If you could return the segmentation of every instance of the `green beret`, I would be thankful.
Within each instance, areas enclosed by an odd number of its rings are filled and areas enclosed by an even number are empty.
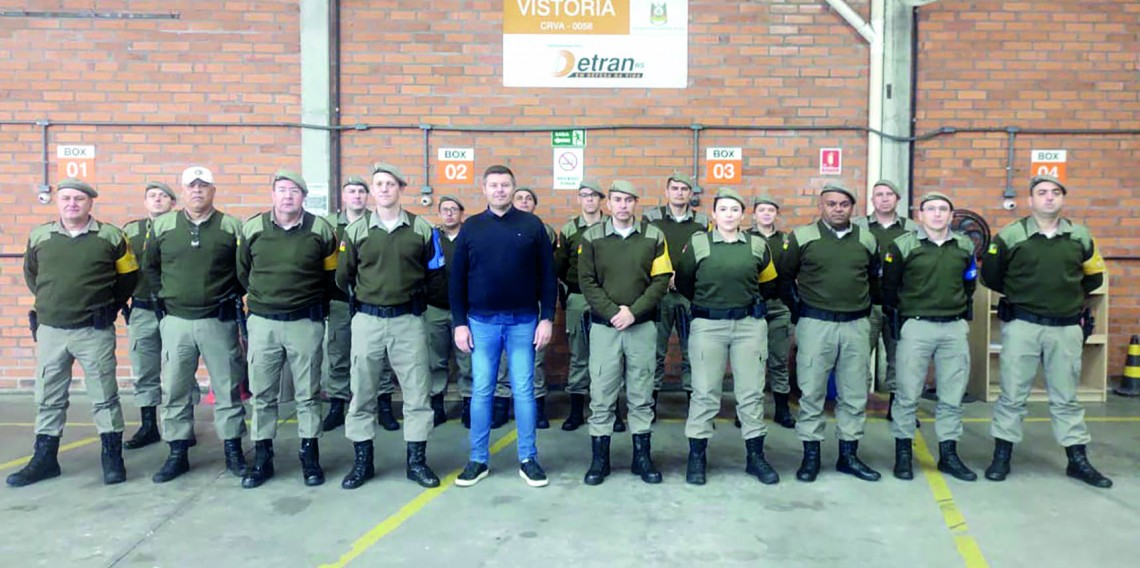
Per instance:
[[[1034,177],[1030,180],[1029,189],[1032,191],[1038,183],[1047,182],[1051,182],[1057,185],[1062,191],[1063,195],[1067,195],[1067,189],[1057,177],[1049,175],[1039,175]]]
[[[59,183],[57,190],[70,189],[82,192],[92,198],[98,198],[98,193],[93,186],[77,178],[66,178]]]
[[[743,208],[747,206],[745,200],[738,192],[731,188],[727,187],[719,187],[713,201],[713,206],[715,207],[717,202],[722,199],[731,199],[738,202],[741,206]]]
[[[598,182],[591,180],[584,180],[580,183],[579,190],[584,189],[589,189],[600,197],[605,197],[605,193],[601,190],[600,185]]]
[[[948,196],[942,193],[934,191],[925,193],[921,198],[919,206],[920,210],[922,206],[928,202],[933,201],[945,201],[950,207],[952,211],[954,208],[954,204]]]
[[[457,198],[453,196],[448,195],[440,196],[439,204],[438,204],[440,208],[444,203],[449,201],[455,203],[461,211],[465,211],[465,207],[461,201]]]
[[[901,198],[902,196],[898,187],[894,182],[884,179],[883,179],[876,182],[873,187],[882,186],[888,187],[897,196],[895,197]]]
[[[667,183],[675,181],[683,183],[689,187],[690,189],[694,189],[694,184],[690,176],[679,172],[675,170],[672,175],[668,178]]]
[[[640,199],[640,194],[632,183],[626,180],[614,180],[611,184],[609,191],[611,194],[617,192],[629,195],[637,199]]]
[[[153,189],[159,189],[173,200],[177,200],[177,196],[169,185],[159,181],[147,181],[144,192]]]
[[[754,210],[756,206],[762,204],[766,204],[770,205],[774,207],[778,210],[780,209],[780,205],[775,199],[765,193],[764,195],[754,196],[752,200],[752,206]]]
[[[395,166],[387,163],[379,162],[374,164],[372,171],[372,175],[383,172],[392,175],[400,185],[402,187],[407,186],[407,182],[402,172]]]
[[[524,192],[530,194],[536,205],[539,203],[538,197],[534,190],[528,187],[524,186],[520,186],[515,189],[512,195],[520,192]]]
[[[277,171],[273,179],[274,183],[281,180],[287,180],[292,182],[300,188],[303,194],[307,195],[308,193],[307,185],[304,179],[301,175],[291,171],[282,169]]]
[[[362,177],[358,176],[348,176],[342,185],[342,189],[350,185],[358,185],[363,187],[367,189],[369,185]]]
[[[827,193],[834,192],[841,193],[849,197],[852,202],[853,203],[857,202],[856,196],[852,191],[837,183],[827,183],[820,192],[821,196]]]

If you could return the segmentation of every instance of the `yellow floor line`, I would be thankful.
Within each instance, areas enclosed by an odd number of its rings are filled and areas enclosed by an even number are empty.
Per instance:
[[[100,437],[96,436],[82,439],[60,446],[58,451],[60,453],[81,447],[99,441]],[[0,471],[24,465],[30,461],[32,456],[27,456],[0,464]]]
[[[944,476],[937,469],[935,461],[921,433],[916,431],[915,436],[915,454],[942,514],[944,522],[951,533],[958,551],[965,563],[966,568],[988,568],[988,564],[975,540],[970,534],[965,518],[957,506]]]
[[[441,480],[441,484],[438,488],[426,489],[396,512],[376,525],[361,537],[352,543],[350,550],[333,563],[323,564],[320,568],[342,568],[358,557],[446,491],[454,486],[454,482],[462,470],[458,468]],[[492,445],[489,451],[490,455],[494,455],[516,440],[517,436],[517,430],[512,430]]]

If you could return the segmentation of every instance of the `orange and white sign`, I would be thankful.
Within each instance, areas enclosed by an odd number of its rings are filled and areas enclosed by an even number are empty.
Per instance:
[[[587,88],[684,88],[688,86],[688,0],[503,0],[503,86],[508,87]]]
[[[742,177],[742,148],[718,147],[711,147],[706,149],[706,161],[705,165],[706,177],[706,183],[728,185],[741,183]]]
[[[58,179],[75,178],[90,182],[96,181],[95,162],[95,146],[91,145],[57,145]]]
[[[474,181],[474,148],[438,148],[437,183],[442,185],[469,184]]]
[[[1031,161],[1031,177],[1041,175],[1049,175],[1058,178],[1062,183],[1066,183],[1066,174],[1067,150],[1032,150]]]
[[[842,148],[820,148],[819,173],[821,175],[838,176],[842,174]]]

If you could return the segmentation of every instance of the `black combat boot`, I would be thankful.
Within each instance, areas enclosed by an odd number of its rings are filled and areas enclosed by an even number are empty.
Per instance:
[[[623,421],[621,411],[621,406],[620,402],[615,402],[615,408],[614,413],[615,419],[613,427],[613,431],[618,433],[622,433],[627,431],[627,424]]]
[[[434,426],[439,426],[447,422],[448,419],[445,408],[444,392],[431,396],[430,403],[434,415],[433,420]]]
[[[302,438],[300,444],[299,457],[301,464],[301,470],[305,486],[318,486],[323,484],[325,480],[324,472],[320,464],[319,442],[317,438]]]
[[[126,480],[126,473],[122,455],[123,444],[121,432],[111,432],[100,435],[102,445],[101,460],[104,484],[109,485],[121,483]]]
[[[795,427],[796,421],[791,412],[789,402],[789,393],[780,393],[774,392],[773,397],[775,405],[775,410],[773,422],[785,428],[791,429]]]
[[[124,448],[129,450],[138,449],[157,442],[161,441],[161,437],[158,425],[157,416],[157,408],[153,406],[140,407],[141,423],[139,430],[128,440],[123,445]]]
[[[706,482],[707,458],[706,452],[708,440],[706,439],[689,438],[689,453],[687,462],[686,477],[686,482],[690,484],[699,485],[704,485]]]
[[[652,462],[651,453],[651,433],[633,434],[633,456],[631,466],[631,473],[640,476],[643,482],[650,484],[657,484],[662,482],[662,475]]]
[[[497,429],[507,424],[509,420],[509,416],[512,399],[507,397],[493,397],[491,429]]]
[[[371,440],[362,442],[353,442],[354,456],[354,460],[352,468],[342,481],[342,488],[347,489],[356,489],[375,476],[375,472],[373,460],[374,454],[373,442]]]
[[[569,414],[561,426],[562,430],[567,431],[573,431],[584,425],[584,413],[585,395],[581,394],[570,394],[570,401],[571,405]]]
[[[234,476],[239,477],[245,476],[246,468],[246,463],[241,438],[224,439],[224,451],[226,467]]]
[[[999,438],[995,438],[995,444],[992,461],[989,467],[985,470],[984,475],[988,480],[1000,482],[1005,480],[1010,472],[1010,464],[1012,453],[1013,443]]]
[[[937,466],[938,470],[960,480],[972,482],[977,480],[977,476],[975,472],[969,469],[962,461],[956,451],[956,441],[952,440],[947,440],[939,442],[939,448],[940,456]]]
[[[545,402],[545,396],[541,397],[536,397],[535,401],[536,403],[536,429],[550,429],[550,423],[546,413]]]
[[[440,479],[429,467],[426,462],[426,442],[423,441],[419,442],[407,442],[407,468],[406,475],[408,479],[416,482],[421,486],[427,488],[432,488],[439,487],[440,483]]]
[[[857,457],[858,441],[839,440],[840,455],[836,464],[837,471],[851,475],[865,481],[878,481],[881,477],[879,473],[868,466]]]
[[[273,459],[274,455],[272,443],[272,440],[257,440],[254,445],[255,454],[252,466],[248,468],[242,478],[242,487],[248,489],[257,488],[273,477],[274,473]]]
[[[746,471],[749,475],[753,475],[762,483],[768,485],[773,485],[779,482],[779,475],[774,469],[766,460],[764,454],[764,445],[765,435],[745,440],[746,450]]]
[[[159,471],[153,475],[152,480],[155,483],[164,483],[172,480],[189,471],[188,451],[190,443],[189,440],[176,440],[168,443],[170,450],[168,457]]]
[[[332,398],[328,400],[330,404],[329,410],[322,424],[322,431],[327,432],[334,430],[344,425],[346,412],[347,400],[336,398]]]
[[[591,464],[584,478],[584,484],[593,486],[601,484],[610,473],[610,436],[595,436],[591,438],[592,442],[592,457]]]
[[[1086,445],[1082,444],[1065,447],[1069,462],[1066,471],[1068,476],[1082,481],[1092,486],[1100,488],[1108,488],[1112,487],[1113,483],[1110,479],[1104,476],[1092,466],[1087,457],[1086,449]]]
[[[893,471],[894,477],[901,480],[911,480],[914,478],[913,469],[913,440],[909,439],[895,438],[895,463]]]
[[[62,473],[57,459],[60,437],[40,434],[36,438],[34,445],[34,453],[28,464],[17,472],[7,477],[7,484],[12,487],[21,487],[33,484],[43,480],[59,476]]]
[[[392,396],[389,392],[388,394],[379,395],[377,399],[378,408],[377,413],[377,421],[386,431],[395,431],[400,429],[400,425],[394,417],[392,406]]]
[[[819,441],[803,441],[803,455],[801,465],[796,474],[797,481],[805,482],[814,482],[818,476],[821,466],[821,445]]]

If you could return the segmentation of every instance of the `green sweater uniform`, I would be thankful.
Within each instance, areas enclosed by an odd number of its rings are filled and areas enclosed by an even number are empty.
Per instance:
[[[711,228],[711,222],[707,215],[689,208],[683,218],[679,221],[674,218],[667,204],[645,210],[644,220],[660,229],[665,235],[671,258],[677,259],[693,234],[701,232],[708,232]]]
[[[434,228],[438,236],[438,240],[443,258],[443,265],[440,269],[429,271],[426,283],[426,299],[428,304],[437,308],[450,311],[449,290],[449,268],[455,249],[455,241],[447,236],[442,226]]]
[[[973,253],[974,243],[965,235],[951,232],[948,240],[940,245],[933,242],[921,227],[899,237],[889,244],[883,257],[882,295],[884,307],[897,309],[901,318],[928,317],[952,317],[965,315],[977,283],[977,266]]]
[[[329,214],[323,218],[334,228],[336,241],[339,243],[343,241],[346,229],[350,222],[349,221],[346,212],[342,211],[336,214]],[[346,292],[335,286],[335,281],[331,299],[338,301],[345,302],[349,302],[349,297]],[[366,209],[363,214],[363,218],[368,218],[372,212]]]
[[[326,305],[335,286],[334,278],[337,261],[337,242],[334,228],[325,220],[305,211],[299,225],[288,229],[283,229],[274,221],[272,211],[253,216],[243,224],[237,258],[237,276],[243,287],[248,291],[247,302],[250,312],[259,315],[282,315],[319,304]]]
[[[126,238],[120,229],[112,225],[100,222],[91,217],[86,227],[74,237],[57,221],[39,225],[30,234],[24,257],[24,276],[26,284],[35,297],[34,307],[40,324],[62,328],[77,328],[91,325],[94,314],[102,310],[111,314],[127,301],[136,286],[139,266]]]
[[[406,304],[415,299],[424,300],[428,264],[433,256],[432,227],[426,220],[402,209],[396,225],[390,233],[383,225],[377,215],[359,219],[349,225],[341,242],[336,273],[336,285],[345,292],[352,286],[357,301],[378,306],[396,306]]]
[[[673,269],[665,237],[662,231],[652,226],[641,227],[635,222],[629,237],[623,237],[615,231],[612,220],[607,220],[585,230],[580,240],[578,276],[582,292],[595,315],[607,321],[619,313],[619,306],[628,306],[637,323],[652,321],[656,315],[657,305],[666,292]]]
[[[856,312],[869,309],[872,302],[878,303],[879,291],[880,262],[876,240],[869,231],[853,223],[849,232],[842,238],[821,219],[815,223],[796,228],[785,241],[779,269],[785,286],[796,286],[802,302],[812,308],[844,313]]]
[[[588,224],[581,215],[577,216],[565,223],[557,235],[555,254],[555,266],[558,278],[566,285],[570,293],[580,293],[579,278],[578,272],[580,247],[582,236],[587,229],[606,221],[610,218],[603,214],[598,223]]]
[[[148,217],[128,222],[123,228],[123,234],[127,237],[129,244],[136,259],[142,259],[151,230],[154,221]],[[136,286],[131,296],[146,301],[150,301],[152,297],[157,291],[157,286],[140,270]]]
[[[1000,231],[993,240],[983,259],[981,274],[986,286],[1005,295],[1014,306],[1040,316],[1051,317],[1073,317],[1079,315],[1086,295],[1103,285],[1106,269],[1105,264],[1088,229],[1067,219],[1060,219],[1056,234],[1048,238],[1039,231],[1036,221],[1031,216],[1017,220]]]
[[[691,301],[693,305],[708,309],[734,309],[751,307],[763,299],[777,296],[777,272],[764,237],[739,232],[735,241],[726,241],[716,229],[709,232],[702,232],[691,235],[676,264],[675,284],[679,292]]]
[[[172,211],[155,218],[142,263],[144,275],[157,285],[157,297],[162,300],[167,314],[186,319],[199,319],[217,317],[223,302],[242,296],[244,291],[236,275],[236,257],[242,221],[216,210],[201,224],[192,223],[183,211]]]
[[[853,219],[853,223],[870,232],[875,238],[880,254],[884,254],[890,244],[900,237],[918,228],[918,224],[909,218],[896,215],[896,221],[886,226],[882,225],[873,214]],[[879,300],[877,297],[874,303],[879,304]]]

